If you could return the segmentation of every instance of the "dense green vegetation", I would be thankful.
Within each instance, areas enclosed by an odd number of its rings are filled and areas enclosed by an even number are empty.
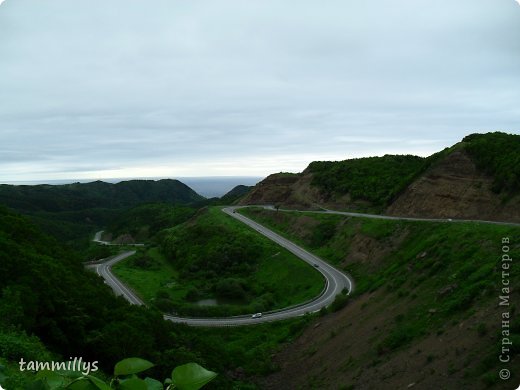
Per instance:
[[[495,178],[493,190],[497,192],[505,192],[511,195],[517,193],[520,189],[520,136],[496,132],[484,134],[473,134],[464,138],[462,143],[446,149],[427,158],[409,155],[386,155],[382,157],[371,157],[332,162],[324,161],[312,162],[307,169],[314,174],[312,184],[318,187],[326,193],[334,195],[342,195],[349,194],[353,201],[364,201],[377,211],[381,211],[387,206],[410,184],[421,174],[442,157],[456,148],[465,148],[480,169]]]
[[[3,307],[1,315],[2,321],[0,324],[0,385],[7,389],[20,389],[24,388],[25,384],[32,381],[32,373],[20,371],[18,361],[22,358],[26,360],[41,361],[51,361],[57,359],[57,355],[49,352],[45,345],[36,337],[32,335],[28,335],[25,331],[14,326],[10,323],[15,319],[11,316],[16,313],[16,307],[13,305],[10,309],[12,313],[7,312],[5,303],[2,303]]]
[[[220,203],[226,205],[230,205],[234,203],[236,201],[250,192],[253,187],[252,186],[238,185],[219,199]]]
[[[5,324],[38,336],[50,349],[68,356],[82,350],[85,358],[94,357],[108,364],[113,364],[115,360],[129,353],[143,355],[156,348],[158,344],[164,337],[160,329],[163,329],[160,313],[146,312],[139,308],[130,308],[120,299],[116,299],[94,274],[86,272],[76,256],[71,252],[64,249],[53,239],[44,235],[25,219],[2,208],[0,214],[0,284],[2,288],[0,303],[0,312],[7,312],[10,316],[4,316]],[[140,342],[129,342],[133,336],[147,334],[147,337],[139,337]],[[111,344],[99,348],[109,340]]]
[[[406,308],[388,332],[381,334],[378,340],[372,340],[376,357],[388,354],[408,346],[433,332],[441,332],[458,323],[482,308],[496,306],[502,286],[501,272],[502,240],[507,237],[510,258],[520,257],[520,227],[475,223],[442,223],[397,221],[347,217],[323,214],[275,212],[252,207],[241,212],[278,231],[353,275],[356,282],[355,296],[383,290],[385,297],[401,302],[401,306]],[[482,324],[480,332],[489,332],[491,337],[474,354],[478,362],[478,369],[467,374],[488,381],[497,379],[496,373],[499,362],[496,357],[500,346],[500,321],[492,331]],[[512,339],[520,343],[520,322],[516,313],[520,292],[513,289],[510,297],[513,319],[510,330]],[[508,267],[510,285],[514,286],[520,284],[520,270]],[[359,258],[351,255],[353,251],[362,251]],[[512,352],[512,359],[520,350],[515,347]],[[365,258],[363,253],[372,253],[373,258]]]
[[[144,242],[152,238],[160,231],[180,224],[191,218],[196,212],[195,208],[187,206],[173,205],[162,203],[154,203],[148,204],[140,205],[121,213],[108,224],[106,230],[111,233],[114,238],[123,234],[130,234],[136,242]]]
[[[163,311],[194,315],[222,315],[252,313],[281,308],[310,299],[318,295],[323,287],[323,279],[317,271],[285,250],[221,212],[219,207],[200,210],[196,218],[160,233],[160,248],[145,248],[135,256],[115,266],[114,271],[119,277],[133,287],[143,298]],[[208,299],[217,300],[219,304],[215,306],[200,306],[195,302]]]
[[[108,208],[128,208],[141,203],[156,202],[162,202],[174,204],[186,204],[204,199],[187,186],[179,181],[167,179],[158,181],[146,180],[137,180],[125,181],[115,184],[98,181],[87,183],[78,183],[62,185],[46,185],[22,186],[0,185],[0,203],[15,209],[25,211],[70,212],[103,207]]]
[[[29,216],[47,233],[64,242],[71,247],[83,251],[88,245],[89,238],[92,233],[111,224],[113,220],[120,216],[127,218],[126,223],[132,218],[137,217],[138,211],[126,215],[126,210],[149,202],[160,202],[171,205],[182,205],[204,203],[205,199],[184,184],[176,180],[134,180],[112,184],[99,181],[84,184],[78,183],[63,185],[44,185],[24,186],[0,185],[0,203]],[[164,212],[169,215],[159,215],[164,208],[150,206],[148,210],[151,214],[147,221],[152,221],[152,217],[158,217],[158,222],[152,224],[151,228],[157,227],[162,223],[167,223],[171,215],[170,211]],[[141,209],[141,215],[145,215],[146,209]]]
[[[18,371],[17,361],[20,357],[43,361],[67,361],[69,357],[81,355],[85,361],[98,361],[101,368],[107,373],[119,359],[130,356],[139,356],[158,363],[151,371],[153,377],[163,378],[169,375],[173,367],[194,361],[220,374],[208,388],[234,388],[251,389],[255,386],[244,384],[253,376],[272,368],[270,356],[279,344],[294,337],[302,329],[304,319],[242,329],[225,329],[234,343],[224,343],[221,329],[200,330],[166,322],[158,311],[131,306],[121,298],[114,297],[110,289],[92,272],[85,271],[78,256],[42,232],[26,218],[0,207],[0,364],[5,365],[9,377],[6,388],[18,388],[29,379]],[[235,378],[226,373],[243,366],[244,371]]]
[[[168,287],[176,285],[176,280],[178,280],[178,274],[171,264],[168,263],[157,247],[153,247],[145,249],[139,248],[137,253],[126,260],[119,263],[112,267],[113,273],[121,280],[133,288],[142,299],[146,302],[152,304],[157,296],[162,296],[159,292]],[[179,299],[184,295],[182,290]]]
[[[109,289],[103,286],[94,274],[87,273],[74,254],[64,249],[54,240],[42,234],[25,219],[2,208],[0,214],[0,284],[2,288],[0,300],[0,311],[10,314],[4,317],[4,328],[7,333],[10,328],[37,335],[51,351],[57,351],[66,356],[82,351],[84,358],[94,358],[106,364],[113,364],[115,360],[128,353],[148,356],[149,352],[157,348],[160,342],[165,341],[160,313],[146,312],[138,308],[129,309],[124,302],[111,296]],[[139,335],[139,342],[128,342]]]
[[[384,155],[386,156],[354,159],[337,162],[312,162],[307,169],[314,174],[312,184],[328,193],[337,194],[350,194],[353,200],[360,200],[367,201],[378,207],[384,207],[418,175],[425,168],[426,160],[420,157],[408,155]]]
[[[112,220],[118,217],[123,211],[118,209],[110,209],[96,208],[77,211],[49,212],[39,211],[34,213],[30,212],[27,214],[43,231],[61,241],[69,247],[73,249],[82,251],[89,246],[91,235],[102,227],[107,225]]]
[[[479,168],[490,175],[494,177],[493,190],[498,193],[503,192],[511,195],[520,191],[520,135],[515,135],[498,132],[483,134],[472,134],[464,138],[465,147]]]

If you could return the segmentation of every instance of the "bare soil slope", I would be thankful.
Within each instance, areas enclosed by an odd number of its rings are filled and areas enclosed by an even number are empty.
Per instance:
[[[437,163],[410,185],[387,209],[387,214],[398,216],[450,218],[492,220],[520,222],[520,196],[506,200],[492,191],[493,178],[480,172],[464,149],[458,149]]]
[[[391,332],[396,320],[404,311],[403,301],[381,290],[371,294],[365,294],[340,311],[314,321],[301,336],[275,357],[275,362],[281,369],[264,380],[262,387],[268,389],[408,389],[488,389],[488,384],[483,381],[475,381],[474,376],[480,370],[481,360],[471,355],[483,351],[496,334],[479,334],[479,329],[496,329],[500,313],[496,305],[488,305],[464,320],[455,322],[415,343],[412,347],[400,350],[389,355],[383,352],[377,353],[374,343],[383,334]],[[514,390],[514,382],[496,382],[490,388]],[[424,315],[431,317],[437,315],[432,308],[432,314],[425,310]]]
[[[311,208],[315,205],[323,203],[325,200],[324,194],[321,194],[319,190],[311,185],[312,175],[304,173],[300,174],[293,174],[280,173],[270,175],[265,179],[256,185],[249,194],[239,202],[243,205],[251,205],[274,204],[292,208],[296,208],[300,207],[306,209]]]
[[[242,205],[278,205],[285,208],[306,210],[319,209],[323,207],[337,210],[366,208],[367,202],[359,201],[353,202],[349,194],[332,194],[322,190],[312,184],[313,175],[308,169],[299,174],[288,174],[284,173],[272,174],[255,186],[250,193],[238,203]]]

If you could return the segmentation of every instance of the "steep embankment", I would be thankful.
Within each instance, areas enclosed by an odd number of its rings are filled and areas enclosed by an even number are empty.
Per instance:
[[[374,157],[355,159],[336,162],[327,162],[323,161],[313,162],[301,174],[293,174],[283,173],[271,175],[259,184],[242,200],[240,204],[278,204],[287,208],[310,209],[324,207],[334,209],[343,209],[378,212],[383,211],[387,204],[392,199],[422,171],[436,156],[429,159],[407,155],[402,156],[392,155],[386,155],[382,157]]]
[[[256,185],[239,203],[243,205],[260,204],[277,204],[295,208],[310,208],[314,205],[323,203],[325,200],[324,196],[318,188],[311,186],[312,174],[305,172],[300,174],[280,173],[271,175]]]
[[[259,204],[276,204],[287,208],[310,209],[322,207],[339,210],[364,211],[401,216],[478,219],[520,222],[520,136],[502,133],[472,134],[458,144],[426,158],[414,156],[398,156],[390,155],[333,162],[313,162],[301,174],[273,174],[258,184],[239,202],[244,205]]]
[[[349,272],[355,278],[357,285],[356,293],[344,308],[315,320],[303,334],[274,358],[281,369],[262,382],[263,388],[347,389],[412,388],[423,389],[483,389],[487,387],[510,389],[513,383],[500,380],[497,375],[501,368],[508,368],[514,373],[519,364],[518,347],[511,348],[507,353],[511,360],[506,366],[498,360],[503,340],[502,313],[508,311],[511,320],[506,330],[514,345],[520,344],[520,326],[513,307],[498,307],[502,286],[502,238],[509,237],[508,252],[513,259],[520,255],[519,228],[491,224],[394,221],[344,217],[335,215],[290,213],[253,209],[245,213],[307,247],[322,258]],[[508,282],[516,286],[520,281],[518,269],[508,272]],[[510,293],[510,304],[520,301],[518,290]]]
[[[503,221],[520,221],[520,196],[515,196],[508,199],[500,194],[492,191],[494,181],[494,177],[479,170],[469,154],[463,147],[451,153],[434,165],[410,185],[406,189],[386,210],[386,214],[398,216],[453,218],[473,219]]]

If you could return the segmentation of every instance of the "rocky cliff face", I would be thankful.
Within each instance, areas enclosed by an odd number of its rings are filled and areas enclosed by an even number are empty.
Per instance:
[[[432,167],[410,185],[387,209],[387,214],[398,216],[471,219],[506,221],[513,221],[520,222],[520,197],[516,196],[510,199],[505,199],[491,191],[493,178],[478,171],[474,163],[464,150],[460,149],[450,154]]]

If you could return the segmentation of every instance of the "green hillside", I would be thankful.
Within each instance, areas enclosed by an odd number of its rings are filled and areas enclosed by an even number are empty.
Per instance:
[[[126,208],[135,206],[140,203],[159,202],[174,204],[185,204],[195,202],[204,199],[190,188],[177,180],[166,179],[157,181],[149,180],[137,180],[125,181],[115,184],[98,181],[87,183],[78,183],[62,185],[44,185],[24,186],[0,185],[0,203],[17,210],[28,212],[44,211],[49,212],[68,212],[96,208]]]
[[[382,207],[386,205],[417,176],[419,172],[423,171],[427,163],[424,158],[409,155],[405,156],[391,155],[386,155],[382,157],[373,157],[347,160],[339,162],[312,162],[307,169],[314,175],[312,183],[327,193],[338,194],[349,194],[353,200],[360,200],[367,201],[377,207]]]
[[[462,142],[451,148],[446,149],[427,158],[409,155],[386,155],[382,157],[372,157],[346,160],[342,161],[322,161],[312,162],[306,171],[313,174],[312,184],[331,196],[339,196],[348,194],[354,201],[365,201],[377,210],[381,211],[387,206],[410,184],[422,173],[455,148],[463,148],[467,150],[479,169],[495,178],[494,190],[498,193],[504,191],[510,194],[517,194],[520,188],[520,136],[498,132],[483,134],[473,134],[464,138]]]
[[[253,187],[252,186],[238,185],[231,190],[223,196],[220,199],[221,203],[223,204],[230,205],[234,203],[236,201],[250,192]]]
[[[494,133],[480,134],[471,134],[463,139],[464,146],[480,169],[490,175],[494,177],[494,181],[493,190],[498,193],[504,192],[510,195],[520,193],[520,136],[498,132]]]
[[[204,329],[192,328],[163,321],[161,313],[154,310],[131,306],[121,298],[117,298],[95,273],[84,270],[78,256],[63,247],[59,242],[43,233],[28,219],[0,206],[0,384],[7,389],[22,389],[26,381],[34,377],[31,373],[19,373],[18,359],[45,361],[68,361],[70,356],[81,356],[84,361],[98,361],[103,372],[110,374],[114,364],[125,357],[138,356],[154,362],[157,366],[148,372],[151,377],[162,378],[170,376],[172,367],[191,362],[195,362],[220,374],[207,389],[256,389],[250,379],[274,369],[270,357],[280,344],[292,339],[302,331],[308,319],[298,319],[246,328]],[[235,375],[236,368],[240,368],[240,374]]]
[[[497,374],[501,364],[497,358],[501,350],[502,334],[498,296],[502,294],[502,269],[503,239],[508,238],[507,254],[515,260],[520,254],[520,227],[473,223],[441,223],[400,221],[354,218],[336,215],[277,212],[254,208],[240,210],[245,214],[298,242],[323,258],[350,273],[356,282],[355,294],[335,320],[331,317],[330,326],[321,330],[325,336],[329,332],[335,336],[320,338],[305,346],[323,359],[322,366],[333,366],[338,362],[342,363],[343,370],[318,380],[318,372],[309,372],[305,379],[323,389],[342,378],[340,382],[353,384],[363,381],[362,372],[381,383],[383,377],[390,378],[396,374],[384,367],[390,365],[402,365],[403,356],[410,356],[432,367],[429,377],[438,379],[440,388],[465,388],[470,385],[476,388],[501,384]],[[520,324],[516,312],[520,297],[519,292],[513,289],[510,299],[512,306],[509,312],[512,320],[507,329],[514,345],[520,345]],[[508,268],[508,283],[513,286],[520,284],[520,271]],[[511,351],[512,367],[518,367],[519,349],[515,346]],[[343,352],[361,336],[366,341],[347,354]],[[355,318],[364,326],[343,323],[339,318]],[[415,381],[413,367],[405,373],[410,384]],[[311,366],[317,362],[299,359],[297,365]],[[344,354],[331,353],[331,344],[338,345]],[[440,336],[453,341],[448,344],[435,343]],[[449,375],[452,381],[450,386],[443,387],[444,376]],[[323,348],[327,358],[318,352]],[[296,387],[297,379],[288,387]],[[424,344],[433,343],[425,350]],[[290,350],[295,355],[302,351]],[[310,377],[317,375],[313,383]]]
[[[52,351],[64,356],[75,356],[80,350],[85,359],[99,360],[104,368],[109,368],[124,355],[152,356],[154,350],[161,349],[160,343],[167,328],[161,320],[160,314],[130,307],[120,299],[114,298],[108,287],[104,286],[95,274],[85,271],[75,254],[65,249],[53,239],[43,234],[25,218],[12,213],[4,208],[0,208],[0,281],[1,288],[0,311],[4,330],[9,333],[9,329],[16,329],[36,336]],[[4,354],[8,358],[16,358],[16,355]],[[21,349],[12,353],[25,354]],[[20,340],[12,340],[16,344]]]
[[[196,213],[196,208],[188,206],[174,205],[163,203],[152,203],[137,206],[120,213],[114,218],[106,223],[106,231],[110,232],[114,237],[123,234],[130,234],[138,242],[143,242],[153,237],[160,231],[177,225],[190,219]]]
[[[281,308],[313,298],[319,294],[323,287],[323,279],[317,271],[288,252],[222,212],[218,206],[200,210],[195,217],[184,223],[161,232],[158,237],[159,247],[145,248],[133,258],[114,266],[115,273],[133,287],[145,299],[163,311],[200,316],[209,315],[217,316],[252,313]],[[218,306],[199,306],[196,302],[210,299],[219,301]]]
[[[88,245],[89,237],[96,231],[110,224],[127,209],[147,203],[155,203],[160,202],[171,205],[184,205],[201,203],[206,200],[190,188],[177,180],[133,180],[114,184],[99,181],[83,184],[79,183],[63,185],[46,185],[24,186],[0,185],[0,203],[17,211],[30,216],[45,232],[66,243],[73,248],[84,250]]]

